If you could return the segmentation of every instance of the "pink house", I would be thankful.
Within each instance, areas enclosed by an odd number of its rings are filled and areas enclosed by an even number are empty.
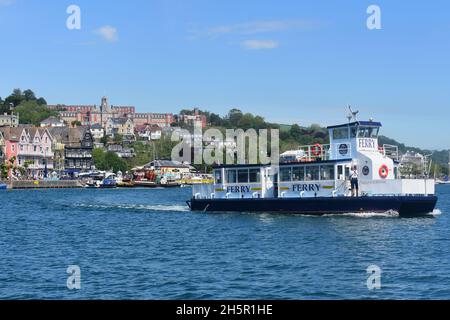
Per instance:
[[[2,150],[0,153],[2,153],[3,157],[2,161],[13,166],[17,165],[18,145],[19,137],[21,130],[17,128],[1,127],[0,132],[1,137],[0,140],[4,141],[0,143],[0,147]],[[11,174],[11,169],[9,172],[9,177]]]
[[[47,128],[27,127],[23,127],[19,139],[17,147],[18,148],[17,155],[17,165],[21,167],[26,167],[30,176],[37,178],[42,178],[46,171],[53,170],[53,162],[54,154],[52,150],[52,144],[53,140]]]
[[[5,161],[10,161],[11,159],[15,159],[14,166],[27,168],[27,175],[37,178],[42,178],[44,175],[46,170],[48,171],[53,170],[53,160],[54,154],[52,150],[52,144],[53,140],[49,132],[46,128],[40,128],[25,126],[20,126],[16,128],[2,127],[0,130],[3,134],[4,139]]]

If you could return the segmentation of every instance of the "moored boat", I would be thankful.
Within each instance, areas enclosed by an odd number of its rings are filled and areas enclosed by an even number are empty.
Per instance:
[[[318,215],[368,212],[375,213],[394,211],[401,216],[416,216],[431,213],[435,208],[437,202],[434,179],[401,179],[399,169],[399,155],[397,147],[388,145],[379,146],[378,137],[381,123],[372,121],[358,121],[354,118],[354,122],[328,127],[331,142],[327,145],[318,144],[302,147],[298,150],[281,155],[279,165],[219,165],[214,167],[214,185],[193,185],[193,197],[188,203],[191,210],[213,212],[258,212]]]

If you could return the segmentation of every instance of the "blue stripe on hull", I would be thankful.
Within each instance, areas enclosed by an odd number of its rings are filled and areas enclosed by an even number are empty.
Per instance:
[[[414,216],[423,215],[433,212],[437,202],[437,197],[433,196],[380,196],[378,197],[360,197],[356,198],[346,197],[334,197],[303,198],[253,199],[191,199],[190,206],[192,211],[225,212],[261,212],[282,213],[305,214],[312,215],[335,214],[339,214],[351,212],[384,212],[392,210],[397,212],[402,216]]]

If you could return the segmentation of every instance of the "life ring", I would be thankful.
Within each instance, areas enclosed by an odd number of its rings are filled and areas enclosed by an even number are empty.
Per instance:
[[[312,148],[311,152],[312,154],[313,155],[317,157],[321,155],[323,149],[321,144],[315,144]]]
[[[386,165],[382,165],[379,170],[379,174],[382,179],[386,179],[387,178],[389,173],[389,169]]]

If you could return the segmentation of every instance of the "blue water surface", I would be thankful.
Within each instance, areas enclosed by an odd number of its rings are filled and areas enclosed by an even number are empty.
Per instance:
[[[190,213],[185,203],[190,196],[190,188],[174,189],[56,190],[0,191],[0,299],[450,299],[450,186],[438,186],[439,208],[428,218],[402,219],[395,215],[350,214],[343,216],[316,217],[242,213],[228,214]],[[67,267],[76,264],[81,268],[81,290],[69,290],[67,286]],[[367,286],[367,269],[371,264],[381,267],[381,290],[369,290]]]

